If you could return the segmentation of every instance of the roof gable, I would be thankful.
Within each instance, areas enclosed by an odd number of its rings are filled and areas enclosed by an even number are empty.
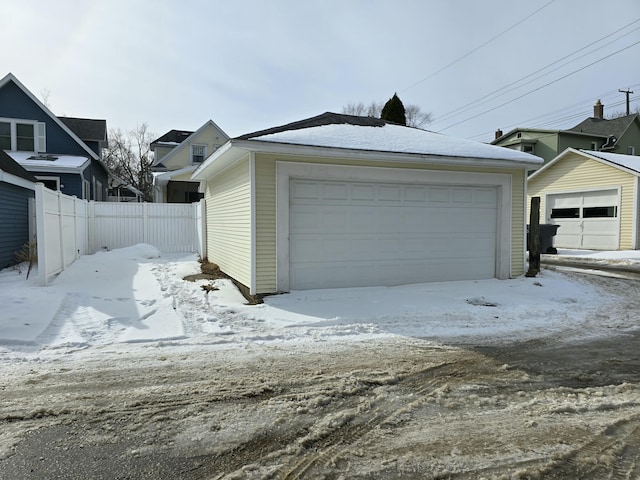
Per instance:
[[[227,134],[215,124],[212,120],[209,120],[194,132],[192,132],[187,136],[166,155],[156,161],[153,166],[154,167],[166,168],[166,164],[173,158],[190,147],[191,144],[197,144],[199,139],[209,128],[223,138],[221,140],[224,144],[229,138]],[[158,144],[167,143],[167,139],[174,138],[182,138],[187,131],[172,130],[155,141],[153,143]]]
[[[640,176],[640,156],[624,155],[598,151],[580,150],[569,147],[541,168],[529,176],[528,179],[531,180],[539,176],[558,163],[572,154],[576,154],[584,157],[624,171],[633,175]]]
[[[99,156],[87,145],[66,125],[41,102],[11,73],[9,73],[0,80],[0,89],[4,88],[10,82],[20,89],[30,100],[34,102],[39,109],[67,134],[71,137],[71,139],[75,142],[94,159],[99,160]]]

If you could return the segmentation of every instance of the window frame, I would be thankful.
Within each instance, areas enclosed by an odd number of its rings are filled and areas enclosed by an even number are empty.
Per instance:
[[[10,124],[10,151],[24,151],[38,153],[46,152],[46,123],[34,120],[0,117],[0,123]],[[33,128],[33,150],[18,150],[18,143],[17,126],[20,125],[31,125]]]
[[[191,144],[190,147],[190,163],[193,164],[201,164],[206,160],[208,147],[206,144]],[[195,161],[194,159],[195,155],[194,151],[194,147],[197,148],[202,148],[203,153],[202,156],[202,161]]]
[[[55,181],[56,183],[56,187],[57,187],[55,191],[61,191],[61,186],[60,177],[56,176],[45,176],[35,175],[36,180],[44,184],[44,181]],[[44,186],[47,188],[50,188],[48,187]]]

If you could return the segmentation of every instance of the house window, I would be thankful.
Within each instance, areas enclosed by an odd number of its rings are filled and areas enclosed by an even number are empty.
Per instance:
[[[532,145],[523,145],[522,150],[524,152],[532,154],[534,153],[534,146]]]
[[[35,176],[39,183],[43,183],[45,187],[51,190],[58,191],[60,190],[60,178],[53,176]]]
[[[635,155],[635,146],[628,146],[627,149],[627,155]]]
[[[11,124],[7,122],[0,122],[0,150],[12,150],[11,131]]]
[[[34,124],[28,124],[16,123],[16,150],[21,151],[35,151],[34,132]]]
[[[46,150],[46,124],[42,122],[31,121],[26,120],[0,119],[0,149],[14,151],[43,152]]]
[[[192,163],[201,163],[205,160],[207,147],[206,145],[191,145],[191,159]]]
[[[598,149],[597,142],[591,142],[591,150],[593,151],[597,151]]]

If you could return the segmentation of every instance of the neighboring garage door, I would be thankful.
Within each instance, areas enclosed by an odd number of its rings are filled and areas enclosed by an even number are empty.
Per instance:
[[[291,289],[303,289],[407,284],[429,282],[494,278],[496,274],[497,210],[498,195],[495,187],[446,186],[326,181],[290,179],[289,267]]]
[[[617,189],[548,195],[547,200],[547,218],[549,223],[559,225],[554,241],[554,246],[564,248],[615,250],[619,247],[619,193]]]

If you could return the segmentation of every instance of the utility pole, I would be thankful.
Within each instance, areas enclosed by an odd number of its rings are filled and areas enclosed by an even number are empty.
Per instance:
[[[633,94],[634,92],[628,89],[626,90],[619,89],[619,92],[622,93],[626,94],[626,114],[627,116],[630,115],[630,94]]]

